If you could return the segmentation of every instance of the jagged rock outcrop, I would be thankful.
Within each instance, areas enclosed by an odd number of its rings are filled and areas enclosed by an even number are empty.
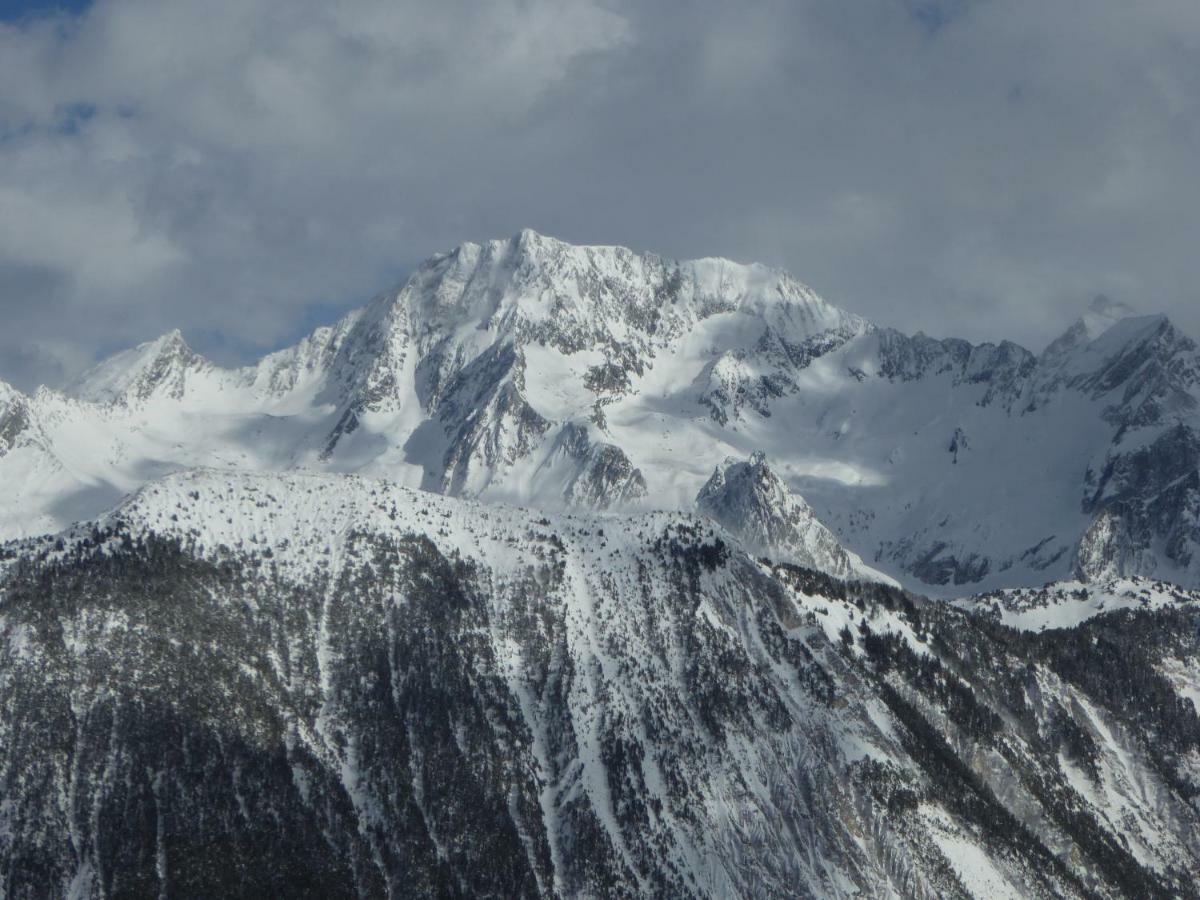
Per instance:
[[[4,455],[16,446],[18,441],[29,432],[32,425],[31,418],[27,403],[22,399],[17,399],[0,409],[0,455]]]
[[[1094,582],[1123,577],[1145,567],[1139,564],[1137,546],[1131,537],[1123,519],[1111,510],[1103,510],[1097,517],[1080,541],[1076,551],[1075,574],[1081,581]]]
[[[995,345],[988,343],[977,345],[958,339],[934,339],[922,333],[910,337],[889,329],[881,332],[879,340],[879,372],[887,378],[910,382],[923,380],[935,376],[947,376],[953,385],[982,385],[986,388],[978,403],[985,407],[998,399],[1002,405],[1009,405],[1020,395],[1025,382],[1036,368],[1036,358],[1027,350],[1009,341]]]
[[[633,467],[628,458],[620,448],[608,443],[596,443],[591,440],[587,426],[568,424],[561,430],[553,450],[540,465],[538,477],[554,477],[550,470],[557,468],[564,469],[562,495],[568,506],[602,510],[630,505],[646,496],[646,484],[641,472]]]
[[[730,458],[717,468],[697,496],[696,505],[699,512],[719,523],[752,552],[764,554],[778,560],[830,573],[839,578],[894,583],[891,579],[865,565],[861,559],[841,546],[836,536],[818,520],[810,506],[799,496],[790,491],[769,467],[764,453],[756,452],[746,461]]]
[[[1094,489],[1083,505],[1086,512],[1095,513],[1097,518],[1080,543],[1078,572],[1087,578],[1156,573],[1160,570],[1195,576],[1200,569],[1200,434],[1180,423],[1146,446],[1124,451],[1118,446],[1099,473],[1092,473],[1088,485]]]

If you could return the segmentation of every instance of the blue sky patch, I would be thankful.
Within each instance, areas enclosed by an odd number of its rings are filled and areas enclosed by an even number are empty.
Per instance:
[[[25,20],[50,16],[61,13],[80,14],[91,5],[91,0],[0,0],[0,22],[20,22]]]

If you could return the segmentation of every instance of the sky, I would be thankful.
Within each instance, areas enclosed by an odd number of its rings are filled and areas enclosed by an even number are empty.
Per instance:
[[[465,241],[505,237],[525,226],[576,243],[621,244],[675,258],[721,256],[785,267],[832,302],[884,325],[979,341],[1010,338],[1038,351],[1100,292],[1147,312],[1165,312],[1200,338],[1200,4],[1192,0],[839,0],[640,2],[621,0],[202,0],[0,1],[0,378],[22,389],[60,384],[103,355],[179,327],[192,346],[221,363],[238,363],[283,345],[402,280],[421,259]]]

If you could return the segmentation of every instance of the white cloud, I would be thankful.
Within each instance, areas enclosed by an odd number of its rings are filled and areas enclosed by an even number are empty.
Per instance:
[[[437,211],[437,201],[424,190],[449,176],[445,165],[480,154],[497,131],[518,128],[569,77],[576,61],[621,47],[630,37],[623,17],[587,0],[502,2],[480,5],[435,2],[331,4],[269,0],[166,4],[141,0],[102,0],[80,18],[58,17],[0,29],[0,265],[48,273],[45,278],[0,279],[4,311],[37,305],[30,283],[54,291],[53,306],[78,311],[76,343],[104,347],[176,324],[203,331],[236,330],[235,342],[267,344],[292,331],[303,307],[316,302],[349,301],[374,291],[429,245],[404,247],[432,229],[416,213]],[[60,314],[41,323],[24,309],[22,319],[45,339],[67,329]],[[0,375],[4,374],[6,342],[0,339]]]

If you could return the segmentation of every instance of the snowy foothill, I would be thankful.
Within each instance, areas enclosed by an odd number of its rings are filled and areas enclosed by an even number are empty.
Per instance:
[[[1132,577],[1096,583],[1074,581],[1054,583],[1035,588],[1019,588],[993,592],[955,601],[955,606],[993,618],[1007,626],[1025,631],[1041,631],[1074,627],[1096,616],[1126,610],[1153,610],[1177,607],[1200,607],[1200,591],[1184,589],[1169,583],[1146,578]]]

